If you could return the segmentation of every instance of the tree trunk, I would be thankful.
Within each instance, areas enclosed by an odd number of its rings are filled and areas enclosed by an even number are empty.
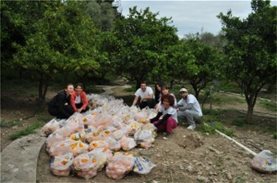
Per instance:
[[[210,101],[210,110],[212,110],[212,105],[213,107],[212,102],[212,98]]]
[[[170,82],[170,89],[172,89],[174,85],[174,81],[173,78]]]
[[[196,98],[199,99],[199,95],[200,91],[197,89],[197,85],[196,84],[192,84],[192,85],[195,95]]]
[[[39,84],[38,91],[38,101],[39,105],[43,104],[45,101],[45,99],[48,87],[48,83],[49,82],[45,81],[43,74],[40,74]]]
[[[136,89],[140,88],[140,84],[142,82],[138,79],[136,79]]]
[[[248,103],[248,108],[246,117],[246,121],[247,123],[251,123],[252,121],[254,106],[255,105],[249,105]]]

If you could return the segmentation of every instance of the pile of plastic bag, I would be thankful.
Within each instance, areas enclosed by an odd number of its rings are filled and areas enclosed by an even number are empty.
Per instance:
[[[145,148],[151,147],[154,142],[156,135],[156,130],[155,126],[149,123],[149,119],[156,115],[155,111],[151,109],[145,109],[141,110],[136,107],[130,107],[124,104],[122,100],[118,100],[111,97],[106,97],[99,95],[88,95],[89,101],[93,103],[94,109],[83,114],[77,113],[73,114],[68,120],[60,120],[54,119],[48,122],[41,130],[43,135],[48,136],[46,142],[46,150],[52,158],[50,165],[51,172],[55,175],[60,176],[68,176],[71,172],[86,179],[96,176],[98,171],[100,171],[106,167],[106,175],[113,179],[121,179],[127,174],[132,171],[141,174],[149,173],[155,165],[148,160],[142,157],[135,157],[131,154],[127,152],[138,146]]]

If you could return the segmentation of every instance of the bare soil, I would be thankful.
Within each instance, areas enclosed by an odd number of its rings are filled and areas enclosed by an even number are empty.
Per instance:
[[[174,133],[165,140],[160,133],[155,142],[154,147],[147,150],[135,148],[132,152],[135,155],[139,155],[147,157],[157,165],[149,175],[139,175],[132,173],[128,174],[125,178],[119,181],[114,181],[106,177],[105,171],[99,172],[96,177],[87,181],[81,178],[75,176],[65,177],[57,177],[52,175],[49,170],[49,157],[43,148],[39,157],[37,173],[37,181],[42,182],[139,182],[220,182],[276,182],[277,178],[277,174],[261,174],[251,169],[249,163],[252,157],[238,147],[222,137],[217,135],[208,135],[198,131],[194,132],[189,131],[183,126],[178,126]],[[267,149],[277,153],[277,141],[272,138],[272,133],[263,129],[272,128],[276,130],[276,113],[270,112],[258,105],[255,108],[255,115],[253,124],[245,126],[240,128],[232,125],[232,121],[239,115],[244,115],[246,107],[244,103],[238,102],[231,103],[233,104],[224,103],[212,106],[216,108],[228,110],[219,117],[225,122],[228,127],[234,129],[234,138],[256,152]],[[18,120],[21,122],[12,127],[1,127],[1,151],[12,141],[8,138],[11,134],[23,129],[30,124],[34,123],[42,117],[50,117],[45,107],[41,112],[35,113],[37,108],[35,104],[35,97],[30,94],[27,98],[25,94],[13,93],[2,91],[1,96],[1,120],[7,121]],[[124,91],[124,87],[120,86],[112,89],[114,93],[115,97],[123,98],[126,103],[130,104],[133,98],[132,93]],[[51,88],[46,98],[49,99],[57,92]]]
[[[130,173],[126,177],[119,181],[115,181],[109,178],[105,174],[105,170],[99,172],[97,176],[87,181],[76,176],[62,177],[53,176],[50,172],[49,167],[49,162],[50,158],[43,148],[39,157],[37,173],[38,178],[37,182],[96,182],[100,183],[109,182],[163,182],[226,182],[226,183],[231,182],[276,182],[277,178],[277,174],[260,174],[250,168],[250,162],[252,157],[243,150],[220,136],[216,135],[206,135],[199,132],[193,132],[186,129],[182,126],[178,126],[173,134],[164,139],[161,133],[159,134],[155,142],[153,147],[147,150],[143,149],[137,149],[130,151],[135,155],[148,157],[153,162],[157,165],[148,175],[138,175],[134,173]],[[240,139],[250,140],[245,137],[251,137],[251,143],[257,144],[262,140],[266,140],[265,148],[276,152],[276,140],[270,138],[266,138],[263,134],[254,134],[250,131],[238,131],[234,134]]]

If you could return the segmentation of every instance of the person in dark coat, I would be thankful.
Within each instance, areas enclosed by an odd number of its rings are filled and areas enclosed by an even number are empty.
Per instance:
[[[57,93],[57,95],[49,102],[48,106],[48,110],[49,114],[54,116],[60,119],[66,119],[70,117],[74,112],[74,111],[71,105],[70,104],[71,95],[74,93],[74,87],[72,84],[68,84],[66,88],[66,89],[63,90]]]

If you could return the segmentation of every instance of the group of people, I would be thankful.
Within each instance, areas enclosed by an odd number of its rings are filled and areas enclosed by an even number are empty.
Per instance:
[[[149,121],[157,127],[158,131],[162,131],[168,133],[166,134],[171,134],[176,127],[179,121],[187,120],[189,124],[188,129],[193,130],[196,128],[195,120],[200,119],[203,114],[200,105],[198,101],[194,95],[190,94],[186,88],[182,88],[178,91],[181,97],[180,101],[177,102],[176,98],[173,93],[170,93],[169,88],[160,84],[155,84],[155,94],[151,87],[147,86],[146,82],[141,82],[140,87],[135,93],[135,97],[132,105],[138,106],[142,109],[146,107],[153,108],[157,109],[157,115]],[[60,119],[69,118],[73,113],[78,112],[85,112],[89,109],[88,104],[89,103],[82,83],[77,83],[74,89],[73,84],[68,84],[65,89],[57,93],[57,95],[49,102],[48,107],[48,112],[52,115]]]
[[[53,97],[53,99],[49,102],[48,107],[48,113],[60,119],[68,118],[75,112],[85,112],[89,109],[88,104],[88,100],[82,83],[77,83],[74,89],[73,84],[68,84],[65,89],[57,93],[57,95]]]
[[[173,93],[170,93],[169,88],[160,84],[155,84],[155,95],[151,87],[147,86],[146,82],[141,82],[140,88],[135,92],[135,97],[133,101],[133,105],[139,106],[141,109],[146,107],[153,108],[157,109],[157,115],[149,121],[156,126],[159,131],[163,131],[170,135],[173,131],[173,129],[177,127],[178,121],[186,120],[189,124],[188,129],[193,130],[196,128],[196,123],[195,121],[199,119],[203,116],[202,111],[200,105],[198,101],[194,95],[190,94],[186,88],[180,88],[179,92],[181,99],[177,102],[176,98]]]

